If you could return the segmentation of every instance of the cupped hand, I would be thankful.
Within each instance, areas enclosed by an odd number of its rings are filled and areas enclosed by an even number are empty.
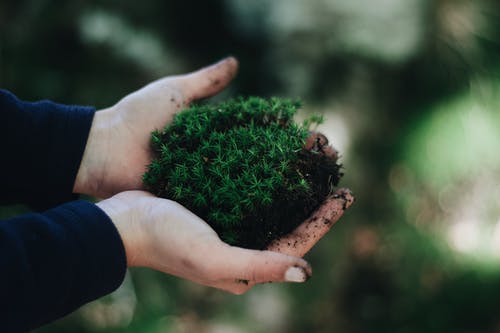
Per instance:
[[[128,265],[148,267],[205,285],[225,290],[237,294],[244,293],[255,284],[271,282],[304,282],[313,274],[308,263],[301,258],[330,228],[350,205],[354,199],[348,190],[339,190],[333,195],[307,220],[293,232],[270,245],[268,250],[262,251],[245,249],[229,245],[223,242],[208,224],[179,204],[170,200],[158,198],[149,193],[141,191],[129,191],[118,194],[97,204],[111,219],[116,226],[124,243]]]
[[[288,281],[303,282],[311,275],[311,267],[301,258],[269,251],[250,250],[231,246],[223,242],[209,225],[181,205],[173,201],[155,197],[148,192],[138,191],[128,191],[116,195],[97,204],[112,220],[116,226],[124,243],[128,266],[148,267],[205,285],[214,287],[238,294],[246,291],[248,284],[275,281]]]
[[[224,89],[236,75],[238,64],[236,58],[230,57],[215,64],[192,73],[184,75],[167,77],[151,83],[139,90],[129,94],[112,107],[96,112],[89,135],[86,147],[73,189],[74,193],[81,193],[105,198],[117,193],[128,190],[135,190],[143,188],[141,177],[152,158],[150,147],[150,135],[153,130],[162,128],[171,121],[174,115],[193,101],[212,96]]]

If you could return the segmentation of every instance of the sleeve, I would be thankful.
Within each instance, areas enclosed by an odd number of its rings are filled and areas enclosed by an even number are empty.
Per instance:
[[[42,214],[28,214],[0,222],[0,324],[2,332],[24,332],[61,317],[74,310],[83,304],[113,291],[123,282],[126,266],[124,248],[118,233],[108,216],[95,205],[85,201],[74,201],[57,207]]]
[[[0,204],[28,204],[35,208],[42,210],[73,199],[72,190],[84,150],[95,110],[91,107],[63,105],[48,101],[30,102],[23,102],[7,91],[0,89],[0,148],[2,152],[2,160],[0,164]]]
[[[60,205],[43,213],[27,214],[0,222],[0,332],[24,332],[67,314],[85,303],[111,292],[122,283],[126,268],[126,259],[124,247],[118,232],[109,217],[95,205],[84,201],[73,201],[72,188],[83,154],[95,110],[89,107],[61,105],[48,101],[30,103],[21,101],[9,92],[0,89],[0,147],[2,154],[0,165],[0,204],[27,203],[39,209]]]

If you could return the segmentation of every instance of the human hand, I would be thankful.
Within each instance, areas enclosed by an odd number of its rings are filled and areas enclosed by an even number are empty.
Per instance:
[[[242,294],[257,283],[278,282],[303,282],[313,274],[309,264],[301,258],[330,228],[350,205],[354,199],[347,190],[339,190],[305,222],[293,232],[271,245],[267,251],[250,250],[228,245],[222,241],[211,227],[195,215],[179,204],[170,200],[158,198],[149,193],[141,191],[131,191],[118,194],[97,204],[114,222],[123,240],[129,266],[145,266],[205,285],[225,290],[237,294]]]
[[[124,244],[128,266],[141,266],[151,268],[205,285],[240,294],[247,290],[249,284],[277,281],[304,282],[311,274],[311,269],[307,262],[300,258],[270,251],[250,250],[231,246],[221,241],[215,231],[206,223],[181,205],[173,201],[155,197],[151,193],[140,191],[127,191],[116,195],[97,204],[111,219],[116,226]]]
[[[192,73],[184,75],[167,77],[153,82],[125,97],[112,107],[96,112],[80,167],[74,185],[73,192],[87,194],[104,198],[123,191],[143,189],[142,176],[151,160],[150,139],[153,130],[162,128],[171,121],[175,113],[186,107],[193,101],[215,95],[226,87],[236,74],[238,66],[237,59],[230,57],[215,64]]]

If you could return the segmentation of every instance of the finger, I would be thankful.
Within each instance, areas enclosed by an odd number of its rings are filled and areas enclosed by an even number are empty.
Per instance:
[[[268,250],[299,257],[304,256],[330,229],[339,219],[343,215],[344,211],[352,205],[354,198],[349,189],[339,189],[324,202],[308,219],[289,234],[273,242],[268,246]]]
[[[229,292],[233,294],[240,295],[246,292],[252,288],[255,284],[255,283],[248,281],[243,280],[239,281],[232,280],[228,280],[226,281],[222,281],[217,283],[211,286],[228,292]]]
[[[220,280],[233,283],[242,283],[246,285],[250,283],[277,282],[305,282],[312,274],[312,270],[309,264],[304,260],[300,258],[270,251],[262,251],[245,249],[237,247],[225,246],[221,253],[216,256],[218,259],[216,263],[217,269]]]
[[[227,280],[223,280],[211,285],[213,287],[224,290],[237,295],[241,295],[249,290],[255,285],[261,283],[284,282],[295,282],[299,283],[304,282],[311,276],[312,272],[309,265],[306,267],[300,267],[294,266],[287,268],[284,274],[284,278],[276,280],[278,281],[268,280],[262,281],[234,278]]]
[[[213,96],[223,90],[231,81],[236,75],[238,68],[238,61],[233,57],[227,57],[219,62],[189,74],[184,75],[179,78],[186,103],[187,105],[192,101]]]

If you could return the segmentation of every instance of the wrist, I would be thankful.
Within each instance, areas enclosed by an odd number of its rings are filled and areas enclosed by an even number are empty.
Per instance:
[[[73,188],[73,193],[86,194],[96,196],[102,196],[102,180],[104,176],[105,166],[107,158],[106,149],[107,141],[106,135],[109,130],[108,128],[110,113],[108,108],[107,110],[97,111],[94,116],[87,140],[85,148],[75,180]]]
[[[126,202],[119,197],[131,194],[126,192],[101,201],[96,204],[111,220],[115,226],[122,240],[125,249],[127,265],[128,267],[137,266],[141,266],[142,261],[140,256],[143,252],[144,237],[138,215],[130,203]]]

